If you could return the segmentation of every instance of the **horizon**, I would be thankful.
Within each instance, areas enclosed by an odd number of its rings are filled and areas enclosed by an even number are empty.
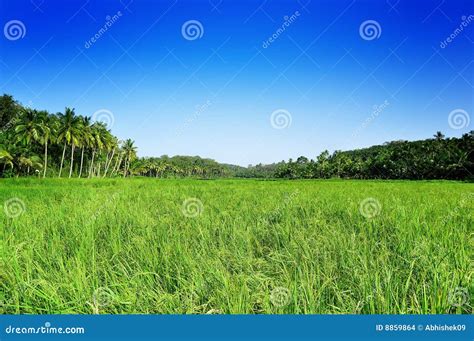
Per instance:
[[[223,163],[243,166],[275,163],[303,155],[312,159],[323,151],[360,149],[400,139],[411,141],[430,138],[437,130],[449,137],[457,137],[472,130],[474,67],[472,56],[474,49],[474,4],[468,0],[451,3],[428,1],[421,4],[365,1],[290,1],[226,3],[167,1],[158,2],[80,1],[39,3],[23,0],[12,3],[1,2],[0,17],[5,30],[0,45],[0,92],[9,94],[26,106],[55,113],[72,106],[78,113],[108,123],[111,130],[121,139],[131,138],[136,141],[139,157],[182,156],[197,155]],[[12,20],[20,21],[20,37],[5,29]]]
[[[170,158],[177,157],[199,157],[203,159],[210,159],[215,161],[221,164],[225,164],[233,166],[238,166],[246,168],[251,166],[255,166],[260,164],[265,166],[266,165],[276,164],[282,162],[288,162],[291,158],[293,161],[302,156],[311,159],[315,160],[317,156],[303,155],[294,156],[287,159],[282,160],[269,163],[263,163],[259,162],[254,164],[242,165],[225,163],[202,155],[177,155],[179,154],[173,155],[164,154],[159,156],[142,156],[145,158],[160,158],[166,156]],[[433,133],[430,137],[422,138],[415,140],[400,140],[385,141],[381,143],[368,146],[364,146],[356,149],[340,150],[343,152],[355,150],[365,149],[376,146],[381,146],[387,143],[400,141],[409,142],[414,142],[427,140],[432,139],[434,134]],[[447,137],[444,138],[459,138],[462,136],[453,136]],[[335,151],[331,151],[327,151],[332,154]],[[467,133],[463,133],[463,135]]]
[[[242,165],[222,162],[206,156],[204,155],[193,155],[175,154],[173,155],[163,154],[161,155],[148,155],[139,157],[144,159],[151,158],[161,158],[165,157],[170,158],[181,157],[200,158],[204,160],[211,160],[216,162],[222,165],[234,166],[246,168],[253,167],[259,165],[267,166],[286,162],[290,160],[294,160],[300,157],[305,157],[311,160],[317,160],[317,155],[314,156],[310,155],[300,155],[291,157],[286,160],[286,159],[269,163],[265,163],[259,162],[254,164]],[[437,131],[429,137],[422,138],[415,140],[410,140],[398,139],[376,144],[368,146],[363,146],[359,148],[350,149],[344,150],[336,150],[341,152],[347,152],[360,150],[367,149],[377,146],[382,146],[389,143],[400,142],[412,142],[427,141],[437,137],[436,134],[441,133],[444,139],[457,138],[459,139],[466,134],[471,134],[474,130],[464,133],[459,136],[452,136],[448,137],[441,131]],[[27,106],[23,106],[21,102],[19,104],[26,108],[36,111],[43,111],[43,109],[32,108]],[[331,151],[326,149],[322,152],[328,152],[332,154],[337,151],[335,150]],[[51,115],[58,115],[62,114],[61,112],[53,113],[46,111]],[[6,94],[2,94],[5,96],[10,96],[12,95]],[[121,141],[122,143],[125,141]]]

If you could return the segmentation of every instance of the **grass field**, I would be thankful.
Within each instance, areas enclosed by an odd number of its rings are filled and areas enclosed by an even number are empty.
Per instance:
[[[12,179],[0,181],[1,224],[0,313],[253,313],[471,313],[474,292],[472,262],[474,184],[451,182],[354,181],[158,180],[135,179],[65,180]]]

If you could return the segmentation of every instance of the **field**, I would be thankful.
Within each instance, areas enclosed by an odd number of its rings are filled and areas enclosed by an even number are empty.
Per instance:
[[[9,179],[0,181],[1,225],[0,263],[1,313],[61,313],[157,313],[161,314],[278,313],[302,314],[315,313],[402,313],[472,313],[473,286],[472,255],[474,184],[453,182],[355,181],[341,180],[313,181],[201,180],[160,180],[136,178],[128,179],[68,180],[64,179]]]

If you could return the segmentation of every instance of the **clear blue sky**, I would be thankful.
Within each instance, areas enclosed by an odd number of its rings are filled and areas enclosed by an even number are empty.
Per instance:
[[[2,30],[10,20],[19,20],[25,26],[24,38],[11,33],[0,36],[0,92],[11,94],[23,104],[53,112],[63,111],[65,106],[75,107],[77,113],[91,116],[102,108],[114,113],[113,133],[122,138],[130,137],[136,141],[140,156],[179,155],[197,155],[240,165],[274,162],[303,155],[313,158],[323,150],[350,149],[379,144],[390,140],[427,138],[440,129],[448,136],[456,136],[473,129],[474,116],[474,19],[443,48],[439,45],[474,12],[474,1],[350,0],[249,1],[214,0],[192,1],[111,0],[107,1],[0,0],[0,20]],[[460,108],[469,114],[470,124],[454,130],[448,123],[449,112]],[[189,20],[200,21],[203,35],[187,41],[182,33],[182,25]],[[276,130],[271,123],[271,114],[280,108],[291,114],[291,125]],[[107,18],[119,12],[123,14],[87,49],[85,43],[105,25]],[[376,36],[360,36],[360,25],[367,20],[377,21]],[[263,45],[297,10],[298,14],[268,47]],[[382,107],[374,116],[374,105]]]

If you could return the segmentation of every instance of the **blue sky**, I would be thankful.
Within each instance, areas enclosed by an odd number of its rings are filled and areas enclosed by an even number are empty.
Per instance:
[[[63,111],[65,106],[75,107],[77,113],[91,116],[114,123],[110,128],[118,137],[135,139],[140,156],[181,155],[197,155],[240,165],[274,162],[303,155],[313,158],[323,150],[359,148],[398,139],[412,140],[429,137],[439,129],[449,136],[458,136],[473,129],[474,114],[474,16],[474,1],[347,0],[251,1],[212,0],[192,1],[110,0],[106,1],[0,0],[0,21],[3,31],[0,41],[0,92],[11,94],[23,104],[53,112]],[[183,25],[191,20],[199,22],[198,35],[194,36],[192,30],[183,35]],[[20,33],[8,30],[13,19],[21,22]],[[464,121],[450,124],[449,118],[452,111]],[[115,14],[116,18],[104,33],[98,33]],[[96,33],[100,36],[94,43],[86,44]],[[452,34],[452,40],[441,45]]]

